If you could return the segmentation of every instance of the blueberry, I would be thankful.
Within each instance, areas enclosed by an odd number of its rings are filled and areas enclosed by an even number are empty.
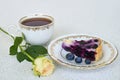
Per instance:
[[[88,40],[87,42],[88,44],[93,42],[91,41],[93,40]]]
[[[86,64],[91,64],[91,60],[87,59],[85,61]]]
[[[76,63],[81,63],[82,62],[82,58],[80,57],[76,57],[75,60]]]
[[[90,49],[92,47],[89,45],[85,47],[88,49]]]
[[[83,40],[82,39],[79,43],[82,45],[84,45],[86,42]]]
[[[94,39],[94,42],[98,42],[98,39]]]
[[[74,60],[74,56],[75,58],[74,54],[70,53],[69,52],[66,56],[66,59],[69,60]]]
[[[95,49],[99,46],[96,44],[95,44],[91,47],[94,49]]]

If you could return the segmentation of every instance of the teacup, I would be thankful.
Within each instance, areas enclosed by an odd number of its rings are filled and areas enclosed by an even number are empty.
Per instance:
[[[53,30],[54,20],[51,16],[45,15],[37,15],[39,14],[36,15],[26,16],[22,18],[19,20],[19,24],[21,29],[20,29],[24,34],[27,42],[34,45],[41,45],[47,43],[50,39],[53,33]]]

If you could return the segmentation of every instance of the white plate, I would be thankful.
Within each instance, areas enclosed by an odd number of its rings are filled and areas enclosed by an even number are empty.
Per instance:
[[[110,43],[101,39],[103,43],[103,54],[102,58],[98,61],[94,62],[91,64],[87,65],[83,63],[81,64],[77,64],[73,61],[69,61],[65,59],[65,55],[66,51],[62,49],[61,45],[62,45],[64,39],[78,40],[82,40],[94,38],[98,38],[96,37],[87,35],[73,34],[69,34],[71,35],[66,35],[58,38],[52,41],[48,47],[48,52],[52,59],[59,63],[60,64],[71,68],[82,69],[84,70],[89,69],[95,69],[106,66],[107,65],[112,63],[116,58],[118,54],[116,48]]]

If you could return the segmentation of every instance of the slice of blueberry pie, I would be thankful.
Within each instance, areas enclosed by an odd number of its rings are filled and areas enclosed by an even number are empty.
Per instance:
[[[67,39],[63,41],[62,46],[63,49],[73,54],[77,57],[79,57],[83,58],[87,60],[93,61],[97,61],[101,59],[102,55],[102,40],[101,39],[93,38],[95,39],[83,40],[73,40]]]

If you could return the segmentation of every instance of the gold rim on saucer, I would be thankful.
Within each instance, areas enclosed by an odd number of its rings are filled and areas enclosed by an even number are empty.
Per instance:
[[[64,39],[71,39],[69,38],[73,39],[84,38],[82,37],[87,38],[97,38],[99,37],[95,37],[87,35],[74,34],[70,34],[70,35],[63,36],[56,39],[52,41],[48,47],[48,52],[51,58],[57,62],[58,63],[67,67],[78,69],[85,70],[91,69],[95,69],[103,67],[110,64],[117,58],[118,54],[116,49],[113,45],[106,41],[102,40],[103,44],[108,47],[108,48],[110,51],[111,52],[106,54],[110,54],[110,56],[108,60],[103,60],[103,61],[98,63],[96,62],[95,61],[96,64],[93,63],[92,65],[80,65],[82,64],[78,65],[74,64],[64,61],[64,59],[60,58],[62,59],[57,58],[60,56],[58,55],[58,57],[55,56],[55,54],[60,54],[59,53],[59,51],[58,52],[59,48],[61,45],[61,44]],[[58,53],[54,53],[55,48],[56,49],[58,49],[58,50],[56,50]],[[106,53],[103,53],[103,57],[104,55]]]

